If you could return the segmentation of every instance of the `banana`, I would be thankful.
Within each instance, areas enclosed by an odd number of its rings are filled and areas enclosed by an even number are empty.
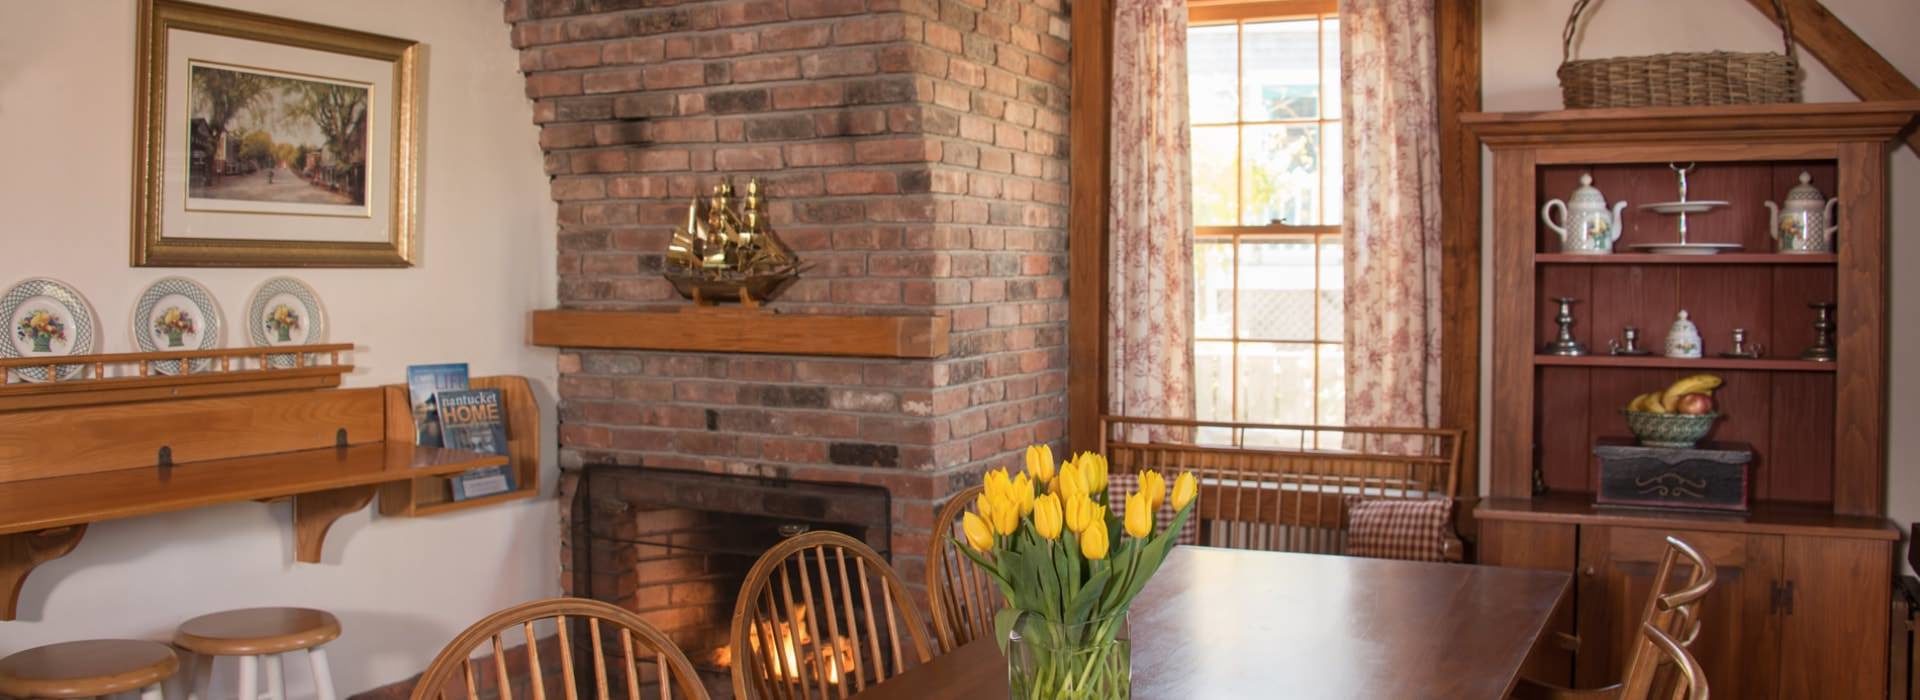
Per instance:
[[[1669,412],[1660,404],[1661,392],[1649,392],[1635,397],[1628,405],[1627,410],[1636,412],[1657,413],[1664,413]]]
[[[1687,377],[1675,382],[1662,392],[1659,401],[1663,413],[1671,412],[1680,396],[1690,393],[1705,393],[1709,394],[1722,385],[1723,381],[1720,377],[1709,374],[1698,374]]]

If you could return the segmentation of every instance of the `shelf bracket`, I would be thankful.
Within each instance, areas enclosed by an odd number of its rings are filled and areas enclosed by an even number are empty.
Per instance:
[[[371,501],[376,491],[376,486],[368,485],[299,494],[293,497],[296,560],[303,563],[320,563],[325,538],[332,524],[346,514],[365,508]]]
[[[16,620],[18,600],[28,574],[39,565],[66,555],[74,549],[86,531],[86,524],[28,532],[0,535],[0,592],[5,595],[0,600],[0,621]]]

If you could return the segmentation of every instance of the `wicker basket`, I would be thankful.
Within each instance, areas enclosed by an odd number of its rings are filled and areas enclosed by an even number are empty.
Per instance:
[[[1772,3],[1782,19],[1785,53],[1722,51],[1572,60],[1572,47],[1578,23],[1590,0],[1576,0],[1563,33],[1563,62],[1557,71],[1567,109],[1622,107],[1687,106],[1788,103],[1800,101],[1800,78],[1791,20],[1778,0]]]

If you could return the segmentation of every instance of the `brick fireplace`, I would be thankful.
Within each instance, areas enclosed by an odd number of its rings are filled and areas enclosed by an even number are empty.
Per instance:
[[[989,466],[1018,464],[1020,449],[1038,441],[1064,448],[1066,334],[1067,68],[1069,42],[1065,0],[508,0],[505,10],[526,78],[559,216],[559,295],[563,309],[641,311],[685,306],[659,274],[669,234],[688,201],[724,178],[761,177],[771,201],[770,224],[811,268],[770,307],[782,314],[928,315],[949,319],[950,352],[934,359],[840,358],[564,348],[560,356],[560,451],[563,468],[611,466],[752,478],[775,489],[820,484],[877,486],[888,494],[885,533],[876,545],[916,589],[925,583],[925,549],[937,505]],[[563,578],[571,592],[582,545],[569,532]],[[564,503],[573,504],[579,471],[565,479]]]

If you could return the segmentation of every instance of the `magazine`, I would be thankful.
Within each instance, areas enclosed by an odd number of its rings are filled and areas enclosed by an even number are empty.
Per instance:
[[[438,447],[443,446],[436,396],[439,392],[467,390],[468,386],[468,366],[462,362],[453,364],[417,365],[408,367],[409,402],[412,408],[416,430],[416,445]]]

